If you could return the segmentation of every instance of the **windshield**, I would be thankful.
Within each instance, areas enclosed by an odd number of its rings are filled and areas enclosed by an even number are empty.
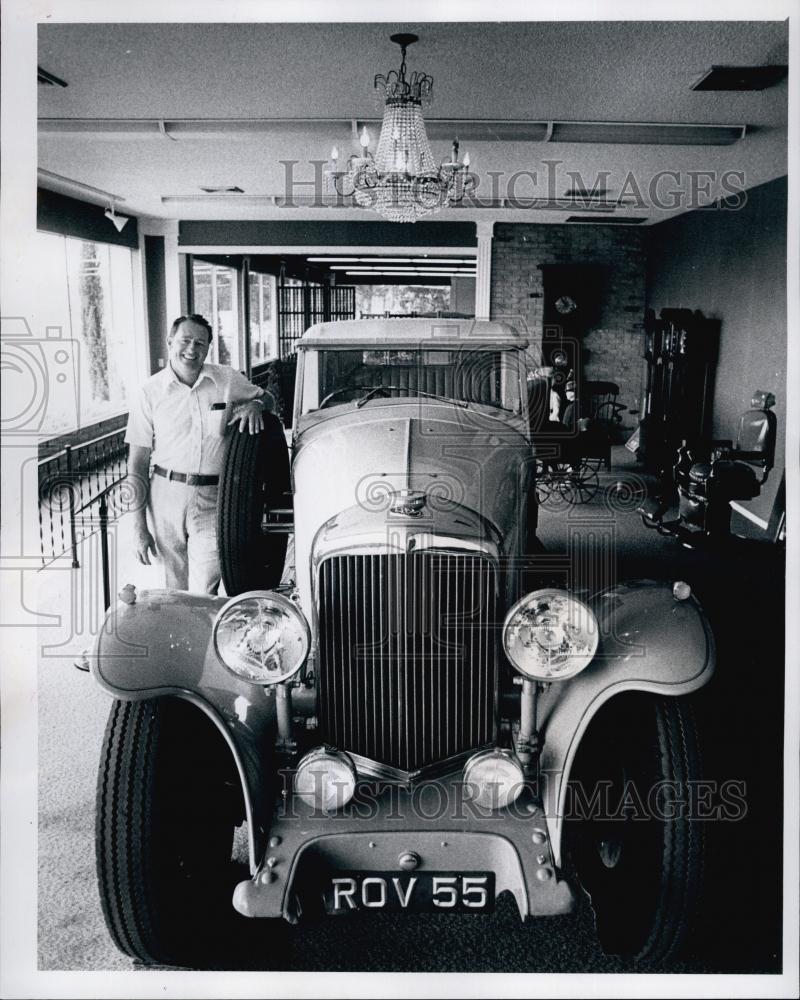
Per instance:
[[[343,349],[311,351],[307,352],[304,370],[302,412],[345,405],[349,406],[373,399],[390,398],[435,398],[490,407],[517,414],[521,412],[519,362],[516,351],[414,348],[410,349]]]

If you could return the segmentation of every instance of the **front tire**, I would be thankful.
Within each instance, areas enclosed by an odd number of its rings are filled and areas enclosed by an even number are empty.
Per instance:
[[[623,955],[644,963],[658,963],[677,957],[689,936],[699,903],[703,862],[702,828],[690,814],[690,791],[699,774],[697,736],[690,710],[684,699],[632,695],[615,697],[597,716],[580,748],[571,780],[570,806],[577,814],[567,824],[569,850],[579,879],[590,898],[600,941],[606,953]],[[585,808],[599,790],[596,807]]]
[[[233,829],[243,818],[243,802],[237,774],[229,750],[211,722],[196,708],[183,700],[167,698],[135,702],[114,701],[106,729],[98,775],[96,833],[97,874],[103,913],[111,937],[122,952],[145,963],[197,967],[213,964],[216,950],[230,935],[230,926],[237,916],[230,901],[238,872],[232,862]]]

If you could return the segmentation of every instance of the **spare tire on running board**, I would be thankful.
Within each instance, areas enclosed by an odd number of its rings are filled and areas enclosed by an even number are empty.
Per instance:
[[[255,589],[271,589],[279,584],[284,567],[288,537],[286,533],[268,532],[261,527],[265,514],[278,509],[284,509],[291,504],[289,455],[282,424],[274,414],[264,413],[264,431],[254,435],[234,429],[229,434],[220,482],[217,522],[221,572],[226,593],[231,596]]]

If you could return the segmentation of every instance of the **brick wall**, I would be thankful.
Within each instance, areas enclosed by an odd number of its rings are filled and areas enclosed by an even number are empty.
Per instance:
[[[601,294],[598,321],[586,334],[583,344],[589,353],[586,362],[586,378],[614,380],[620,387],[619,401],[630,408],[638,408],[641,399],[644,364],[642,357],[646,275],[643,233],[634,227],[571,224],[553,225],[530,223],[497,223],[494,228],[491,286],[491,317],[497,319],[507,318],[524,320],[534,345],[541,344],[543,299],[541,264],[575,263],[602,265],[606,275]],[[637,418],[625,413],[622,420],[625,427],[635,427]]]

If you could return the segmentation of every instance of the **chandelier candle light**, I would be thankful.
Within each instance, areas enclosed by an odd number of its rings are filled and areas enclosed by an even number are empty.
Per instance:
[[[468,169],[470,161],[467,153],[459,162],[459,144],[457,138],[452,143],[451,158],[437,167],[430,146],[422,114],[422,104],[432,101],[433,78],[427,74],[416,72],[406,77],[406,47],[419,39],[417,35],[403,33],[390,36],[401,48],[402,58],[399,71],[375,75],[374,89],[382,94],[385,102],[380,136],[374,157],[369,148],[371,140],[366,124],[359,136],[361,152],[350,155],[346,171],[337,171],[339,151],[334,145],[331,154],[331,177],[338,193],[343,196],[352,196],[359,206],[377,211],[392,222],[411,222],[461,201],[466,190],[474,184]]]

